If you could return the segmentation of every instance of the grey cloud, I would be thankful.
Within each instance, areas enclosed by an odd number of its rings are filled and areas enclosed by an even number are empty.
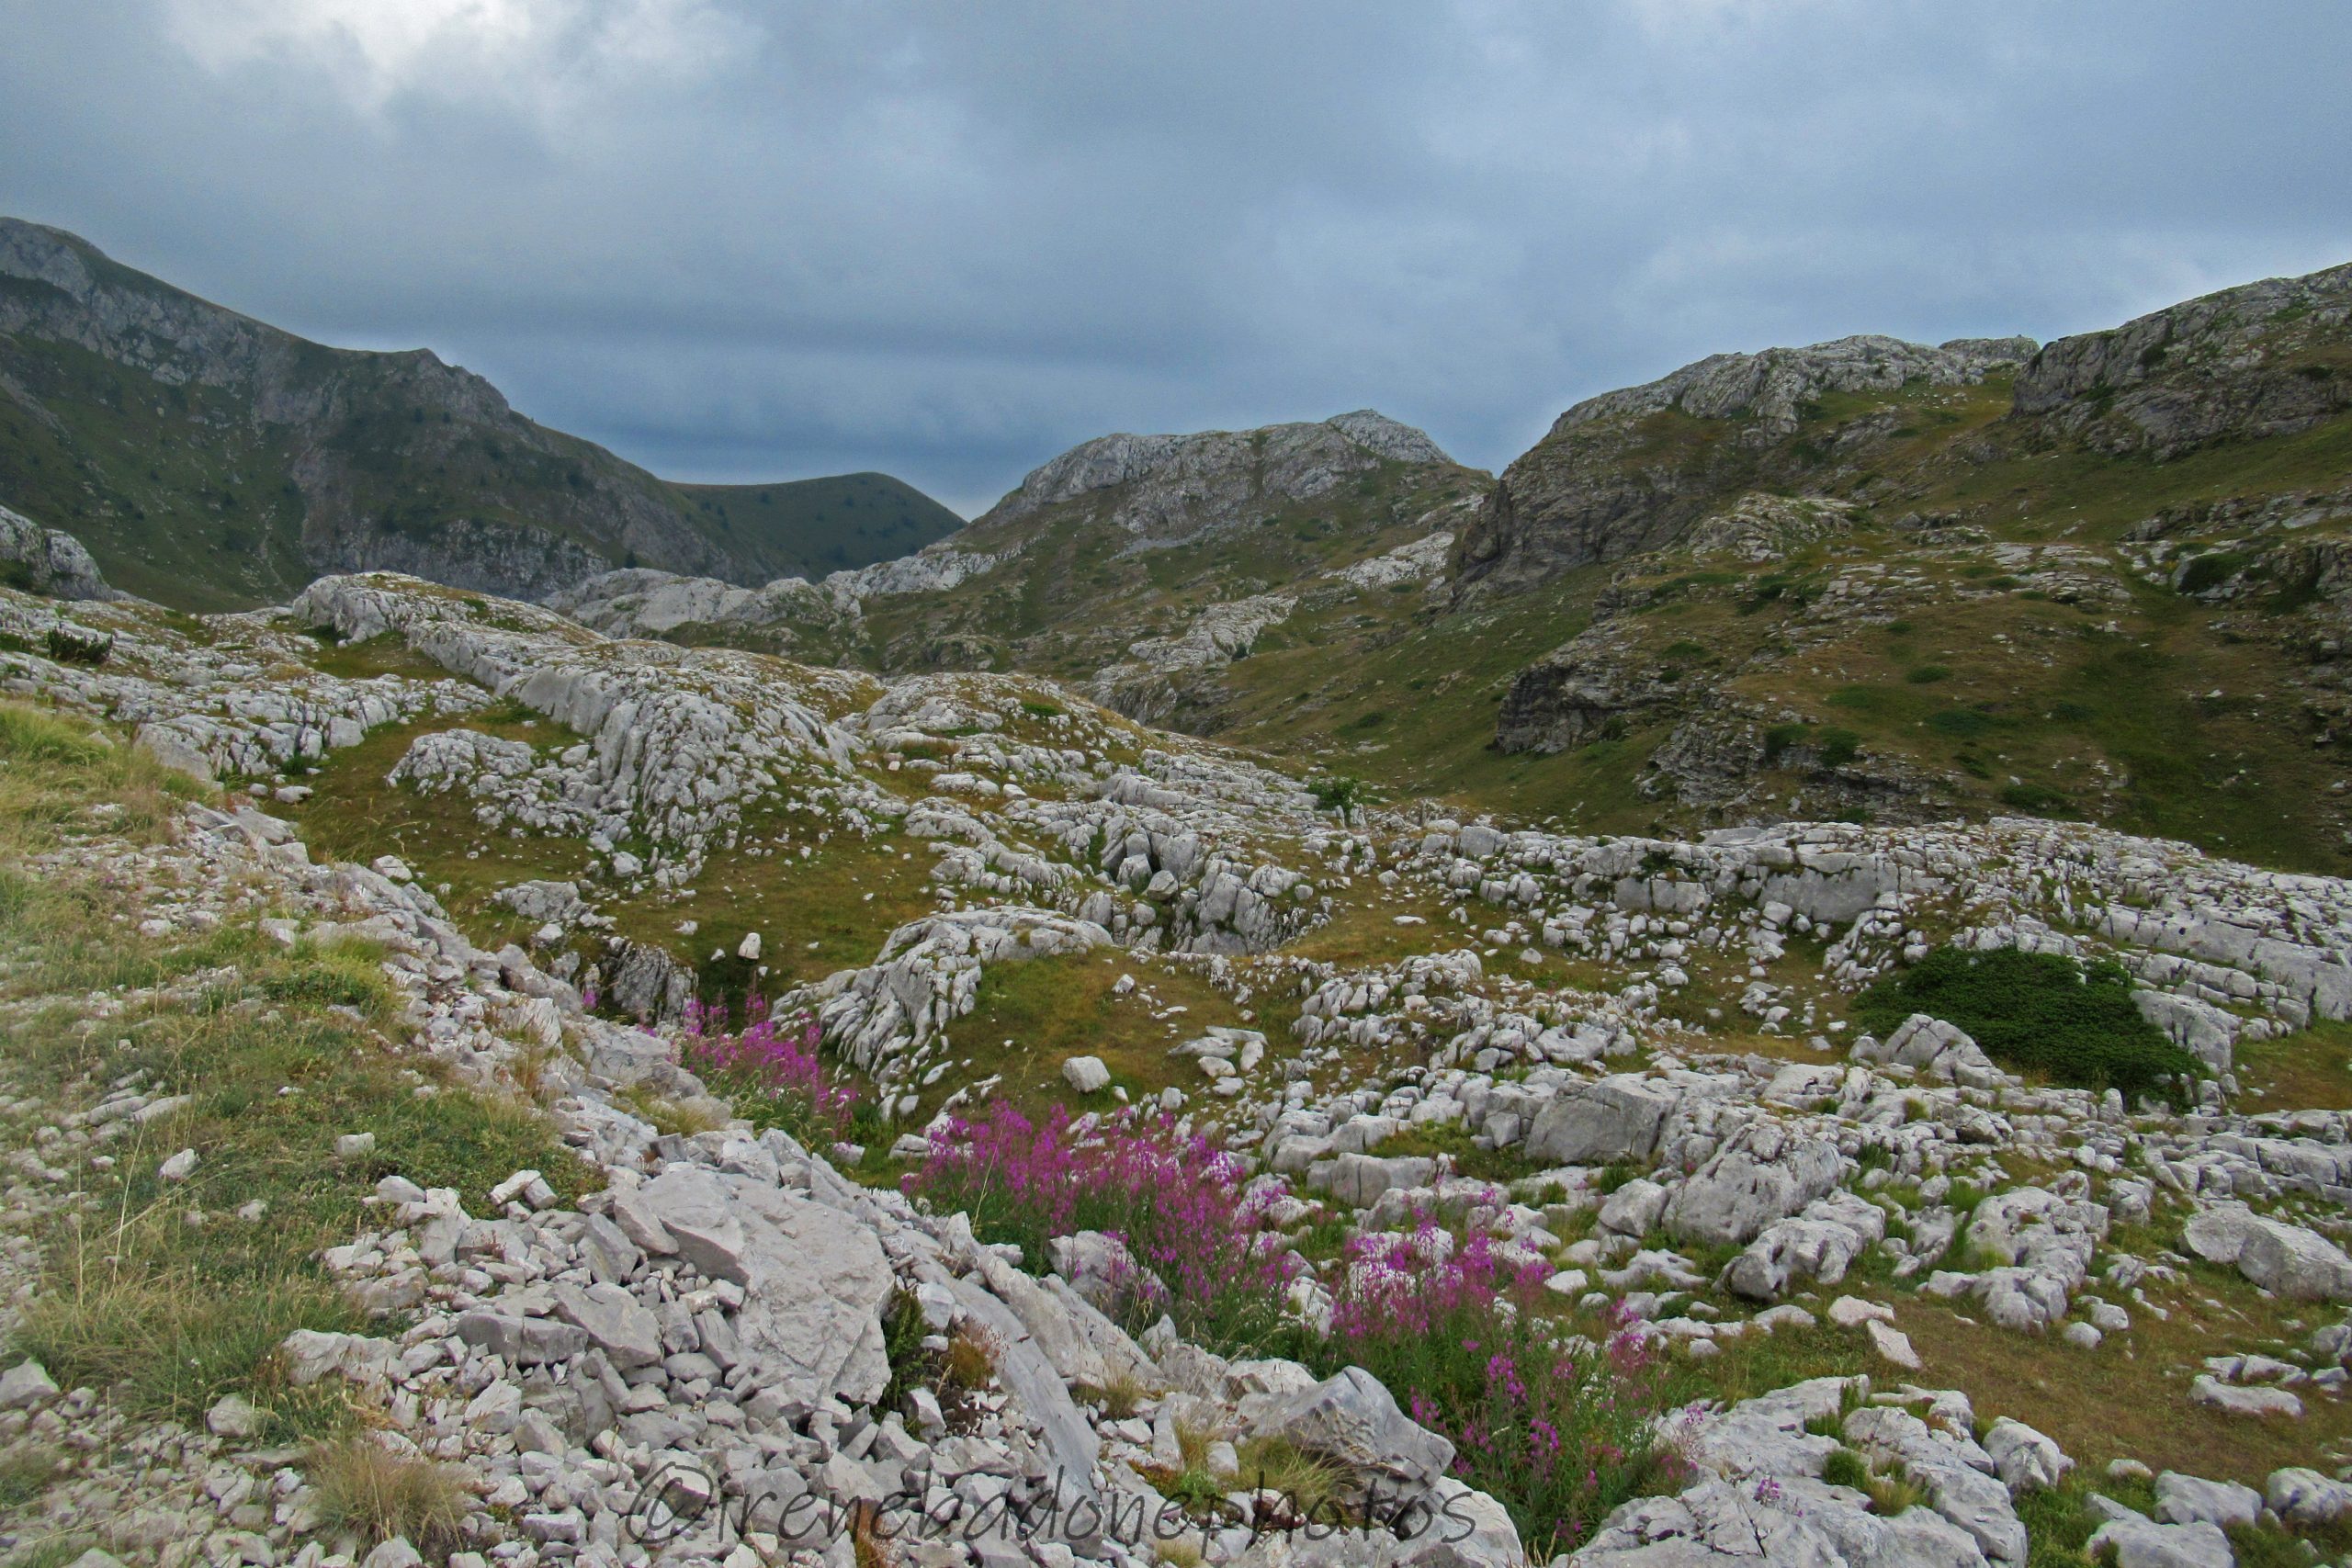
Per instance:
[[[265,318],[340,343],[429,345],[494,378],[525,410],[682,478],[753,478],[847,467],[888,468],[971,511],[1056,451],[1101,431],[1250,423],[1371,405],[1425,426],[1464,460],[1499,467],[1573,400],[1715,351],[1875,330],[1918,337],[2092,328],[2205,288],[2352,257],[2352,111],[2336,79],[2352,47],[2352,13],[2329,4],[1957,6],[1653,0],[1570,7],[1528,3],[974,6],[920,0],[843,6],[726,0],[499,0],[481,10],[524,23],[520,48],[450,34],[385,66],[346,38],[287,34],[241,53],[203,28],[220,15],[317,17],[355,0],[0,0],[11,46],[0,61],[0,209],[73,228],[130,262]]]

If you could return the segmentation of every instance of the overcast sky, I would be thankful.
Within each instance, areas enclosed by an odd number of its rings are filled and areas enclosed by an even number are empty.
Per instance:
[[[352,346],[427,346],[494,379],[523,411],[678,479],[749,479],[881,468],[973,513],[1055,452],[1103,431],[1234,427],[1373,407],[1426,429],[1462,460],[1499,468],[1571,401],[1713,353],[1873,331],[1917,338],[2086,330],[2216,286],[2352,260],[2352,6],[2335,1],[2012,5],[1701,0],[1069,4],[981,0],[0,0],[0,210],[71,228],[132,265],[309,336]]]

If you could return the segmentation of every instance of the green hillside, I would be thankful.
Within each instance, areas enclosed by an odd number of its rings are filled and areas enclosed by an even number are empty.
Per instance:
[[[183,609],[220,609],[280,602],[322,571],[384,567],[487,591],[536,598],[610,567],[643,566],[754,584],[788,573],[857,566],[903,554],[960,525],[954,514],[888,475],[863,474],[752,487],[673,486],[594,444],[540,425],[513,410],[492,384],[424,351],[386,354],[335,349],[292,336],[119,265],[72,234],[0,219],[0,502],[82,538],[115,583]]]
[[[766,576],[822,575],[912,553],[964,526],[961,517],[906,482],[883,473],[864,472],[768,484],[729,485],[674,484],[707,538],[758,564]]]

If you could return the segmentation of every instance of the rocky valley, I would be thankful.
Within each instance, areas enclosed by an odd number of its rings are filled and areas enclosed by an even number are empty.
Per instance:
[[[1839,342],[1713,359],[1577,406],[1498,478],[1373,411],[1250,431],[1088,441],[953,535],[792,576],[652,477],[513,418],[486,386],[424,357],[388,367],[530,458],[583,464],[565,500],[435,521],[450,571],[318,509],[455,448],[322,444],[287,460],[306,519],[232,603],[157,603],[172,549],[49,487],[0,489],[0,1560],[14,1568],[455,1568],[1150,1563],[1442,1568],[2309,1563],[2352,1551],[2352,915],[2340,747],[2352,268],[2234,288],[2085,339]],[[24,369],[27,341],[78,343],[125,410],[251,399],[174,429],[209,462],[347,408],[358,366],[125,278],[60,236],[7,228],[0,321],[16,431],[90,429]]]

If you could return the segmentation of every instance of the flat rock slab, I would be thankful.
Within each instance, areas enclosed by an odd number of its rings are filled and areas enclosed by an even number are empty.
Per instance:
[[[632,1209],[654,1222],[677,1253],[708,1277],[734,1281],[747,1295],[736,1325],[742,1357],[762,1368],[762,1384],[786,1397],[816,1405],[836,1395],[855,1405],[879,1397],[889,1378],[879,1314],[895,1283],[889,1265],[872,1230],[795,1192],[748,1178],[677,1166],[638,1190]],[[656,1233],[648,1227],[631,1237],[642,1245]]]

